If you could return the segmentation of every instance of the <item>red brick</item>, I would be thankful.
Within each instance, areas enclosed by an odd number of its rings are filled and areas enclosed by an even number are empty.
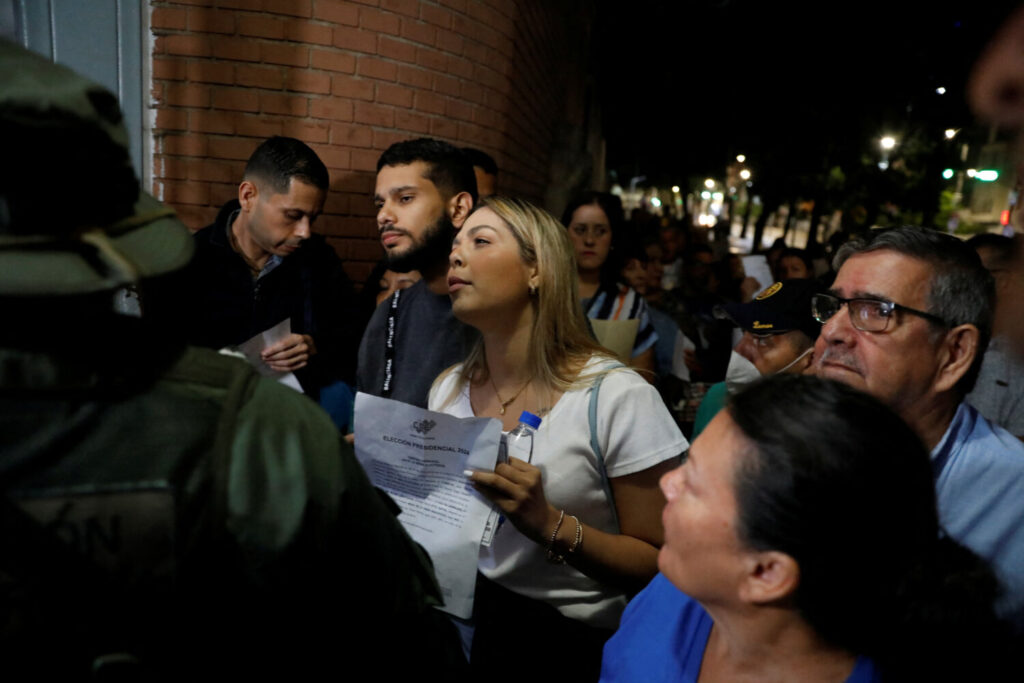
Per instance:
[[[353,121],[353,103],[351,100],[334,97],[312,99],[310,102],[310,116],[314,118],[325,119],[332,121]]]
[[[420,8],[420,18],[424,21],[435,26],[443,28],[450,28],[452,24],[452,15],[450,10],[425,3],[421,3]]]
[[[205,183],[185,182],[175,182],[171,181],[162,183],[162,198],[164,202],[190,204],[205,204],[209,203],[210,196],[209,191],[209,185]]]
[[[188,79],[193,82],[204,83],[235,84],[234,64],[225,62],[203,61],[196,60],[188,62],[187,69]]]
[[[442,53],[430,48],[419,47],[417,50],[417,56],[416,63],[431,70],[443,72],[447,64],[447,57]]]
[[[351,166],[352,170],[361,171],[366,171],[375,172],[377,161],[380,155],[378,151],[374,150],[353,150],[351,153]]]
[[[357,75],[382,80],[395,81],[397,78],[397,65],[391,62],[387,62],[373,57],[360,57],[357,62]]]
[[[462,83],[459,79],[449,76],[441,74],[436,74],[434,80],[434,90],[439,93],[458,98],[461,94],[461,87]]]
[[[394,131],[373,130],[373,147],[376,149],[386,149],[394,143],[408,139],[407,135],[403,133]]]
[[[478,65],[475,71],[475,81],[480,84],[490,87],[499,92],[503,93],[508,92],[509,80],[497,72],[484,66]]]
[[[188,13],[188,27],[190,31],[195,32],[226,34],[233,34],[235,30],[235,13],[199,8],[189,8]]]
[[[378,53],[383,57],[410,63],[415,63],[416,59],[416,46],[411,43],[400,40],[387,36],[382,35],[379,39]]]
[[[315,48],[311,50],[311,66],[315,68],[346,73],[355,73],[356,59],[353,55],[335,50],[321,49]]]
[[[470,62],[474,64],[487,63],[493,60],[493,56],[486,46],[479,43],[470,41],[466,43],[464,49],[461,54]],[[448,52],[455,52],[450,50]]]
[[[210,139],[209,144],[209,156],[212,158],[223,159],[248,160],[259,142],[248,138],[234,136],[232,137],[215,137]]]
[[[191,111],[189,119],[190,125],[190,129],[194,131],[201,132],[227,134],[233,134],[235,131],[235,119],[231,113],[215,111]]]
[[[195,180],[203,180],[228,183],[235,182],[241,178],[244,165],[239,162],[233,162],[209,159],[205,159],[190,167],[190,177]]]
[[[344,27],[336,27],[334,30],[334,37],[333,44],[337,47],[367,53],[375,54],[377,46],[377,35],[375,32]]]
[[[187,71],[186,68],[186,62],[179,59],[157,58],[152,59],[152,72],[154,80],[164,79],[169,80],[185,80]]]
[[[258,138],[265,138],[281,134],[282,128],[282,124],[281,119],[269,116],[239,115],[236,120],[237,133],[240,135]]]
[[[467,0],[439,0],[440,4],[448,7],[453,9],[458,12],[463,13],[467,12]]]
[[[262,61],[277,64],[307,67],[309,63],[309,48],[303,45],[295,45],[283,43],[269,42],[264,42],[261,47]]]
[[[447,99],[445,115],[451,118],[458,119],[464,121],[472,121],[475,107],[453,98]]]
[[[398,17],[391,13],[367,8],[360,9],[360,27],[383,34],[392,35],[397,35],[400,29],[400,21]]]
[[[411,41],[427,45],[433,45],[436,38],[436,28],[427,23],[404,19],[401,24],[401,29],[400,33],[401,37]]]
[[[338,123],[332,123],[330,126],[330,140],[332,144],[353,147],[360,147],[365,148],[372,147],[373,137],[372,130],[369,126],[361,125],[354,125]]]
[[[347,169],[350,163],[350,151],[331,145],[315,144],[311,146],[327,167],[337,169]],[[348,203],[338,192],[332,192],[328,194],[324,213],[336,213],[347,212]]]
[[[473,117],[473,122],[485,127],[498,129],[501,128],[504,122],[504,117],[496,111],[481,107],[475,107]]]
[[[425,115],[412,111],[397,109],[395,113],[395,127],[401,130],[424,134],[430,133],[430,118]]]
[[[240,14],[238,18],[238,32],[240,35],[275,39],[280,39],[284,38],[285,29],[283,20],[273,17],[257,14]]]
[[[393,127],[394,123],[394,111],[391,107],[361,102],[357,102],[354,106],[354,121],[357,123],[363,123],[375,126],[386,127]]]
[[[471,80],[473,76],[473,63],[469,60],[460,56],[448,55],[448,65],[446,71],[449,74],[464,80]]]
[[[437,48],[451,54],[460,55],[464,53],[470,43],[465,40],[463,36],[454,31],[439,28],[435,42]]]
[[[217,5],[222,8],[229,8],[253,11],[259,11],[263,9],[263,4],[262,0],[217,0]],[[196,2],[196,4],[209,4],[209,0],[201,0],[200,2]],[[196,0],[189,0],[194,2]]]
[[[179,206],[173,206],[178,215],[179,219],[187,226],[194,231],[212,223],[217,213],[217,209],[213,207],[203,207],[191,205],[183,205]]]
[[[188,112],[184,110],[179,110],[163,108],[158,108],[156,114],[156,119],[155,128],[158,130],[184,130],[188,128]]]
[[[284,14],[292,16],[307,17],[312,17],[312,4],[311,0],[263,0],[263,7],[266,12],[280,14]]]
[[[259,65],[239,64],[236,68],[236,78],[235,83],[240,86],[248,86],[266,89],[282,89],[284,81],[284,68]]]
[[[435,118],[431,120],[431,129],[430,134],[435,137],[451,140],[458,139],[458,126],[456,122],[441,118]]]
[[[285,22],[285,38],[292,41],[308,44],[331,45],[333,40],[333,30],[331,26],[311,22],[307,20],[292,19]]]
[[[346,169],[350,158],[349,151],[332,146],[310,145],[328,168],[335,168]],[[323,208],[322,217],[331,216],[337,216],[348,213],[349,200],[347,195],[339,192],[330,192],[327,196]],[[328,163],[327,156],[332,156],[336,159],[344,158],[344,165]],[[318,232],[326,234],[326,228],[320,224]],[[339,226],[333,226],[335,230]]]
[[[425,91],[417,91],[415,95],[415,109],[422,112],[426,112],[438,114],[445,114],[445,98],[439,95]]]
[[[309,93],[326,94],[330,93],[331,89],[331,78],[329,74],[321,72],[298,69],[288,69],[285,74],[284,87],[286,90]]]
[[[316,19],[342,25],[357,26],[359,18],[359,9],[341,0],[317,0],[314,7],[313,17]]]
[[[400,107],[411,107],[413,103],[413,91],[403,86],[398,86],[390,84],[380,83],[377,86],[376,100],[378,103],[394,105]]]
[[[207,137],[199,135],[169,135],[161,136],[158,140],[158,149],[167,155],[184,156],[195,156],[200,157],[206,155],[207,145]]]
[[[380,8],[411,17],[417,17],[419,9],[420,0],[380,0]]]
[[[282,123],[282,134],[289,137],[293,137],[308,143],[318,142],[325,143],[329,141],[329,123],[320,121],[287,120]]]
[[[196,162],[181,158],[162,156],[158,156],[156,160],[155,173],[163,178],[183,179],[190,178],[189,169],[190,165],[195,166]]]
[[[484,104],[487,99],[488,88],[481,87],[472,81],[462,81],[462,91],[458,98],[468,102],[473,102],[477,104]]]
[[[308,112],[308,99],[300,96],[287,94],[265,93],[261,93],[260,97],[262,110],[265,113],[290,115],[293,116],[306,116]]]
[[[426,70],[418,67],[403,65],[399,65],[398,72],[398,81],[402,84],[424,89],[431,89],[433,84],[433,74]]]
[[[259,94],[252,89],[246,88],[217,88],[213,90],[213,108],[253,112],[258,112],[260,107]]]
[[[374,7],[379,5],[379,0],[349,0],[362,5],[370,6],[374,6]]]
[[[213,42],[213,55],[218,58],[245,61],[260,61],[260,46],[258,42],[251,39],[234,37],[219,38]]]
[[[156,51],[161,53],[194,56],[210,56],[210,41],[209,36],[184,34],[171,35],[158,37],[156,43]]]
[[[163,104],[170,106],[193,107],[204,108],[210,106],[210,87],[188,83],[169,83],[164,92]]]
[[[332,94],[338,96],[347,97],[371,101],[374,99],[374,85],[373,81],[361,79],[343,75],[334,75],[332,78]]]
[[[151,20],[151,27],[154,29],[168,29],[185,30],[187,23],[187,14],[185,8],[171,8],[161,7],[152,9]]]
[[[372,203],[369,195],[374,191],[376,177],[375,158],[372,173],[356,173],[347,175],[338,179],[334,185],[335,191],[344,191],[365,195],[367,205],[372,207]]]

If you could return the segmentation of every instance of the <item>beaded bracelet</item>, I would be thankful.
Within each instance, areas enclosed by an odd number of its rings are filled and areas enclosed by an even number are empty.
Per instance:
[[[583,535],[583,527],[578,518],[574,515],[570,515],[576,524],[576,530],[574,539],[568,550],[566,556],[570,555],[578,550],[582,543]]]
[[[564,556],[555,553],[553,549],[558,532],[563,522],[565,515],[564,509],[560,511],[560,515],[552,534],[547,549],[547,560],[550,562],[564,564],[565,560]]]

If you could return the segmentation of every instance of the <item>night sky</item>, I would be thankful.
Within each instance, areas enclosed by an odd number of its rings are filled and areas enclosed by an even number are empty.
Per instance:
[[[939,130],[969,125],[972,119],[964,101],[964,86],[971,66],[988,39],[1017,2],[973,0],[954,10],[941,3],[865,0],[854,3],[798,3],[761,0],[598,1],[594,45],[595,78],[601,102],[610,170],[616,170],[622,183],[639,174],[662,186],[684,182],[688,175],[721,174],[726,164],[742,151],[756,173],[771,173],[773,167],[810,168],[864,152],[884,133],[927,124]],[[935,94],[938,86],[946,87],[946,95]]]

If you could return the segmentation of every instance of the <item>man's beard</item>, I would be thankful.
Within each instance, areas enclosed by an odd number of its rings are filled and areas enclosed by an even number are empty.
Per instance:
[[[446,262],[451,250],[456,230],[447,212],[442,211],[441,216],[431,225],[427,227],[419,240],[414,240],[413,245],[403,252],[397,253],[390,251],[386,252],[389,269],[398,272],[409,272],[415,270],[421,270],[442,262]]]

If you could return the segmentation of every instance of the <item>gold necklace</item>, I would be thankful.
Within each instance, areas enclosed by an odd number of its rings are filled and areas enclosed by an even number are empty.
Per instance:
[[[500,404],[500,414],[505,415],[507,406],[511,404],[523,391],[530,382],[528,379],[511,398],[503,401],[494,382],[493,377],[489,372],[488,377],[494,392]]]

